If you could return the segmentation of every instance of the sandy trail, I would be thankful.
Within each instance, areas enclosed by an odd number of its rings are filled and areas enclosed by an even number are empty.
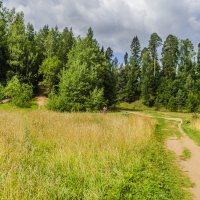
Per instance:
[[[199,170],[200,162],[200,148],[193,140],[188,137],[186,133],[183,129],[182,126],[183,120],[179,118],[169,118],[161,117],[166,120],[177,121],[178,123],[178,128],[182,135],[182,138],[172,137],[167,140],[167,145],[168,149],[172,151],[176,154],[182,170],[187,174],[191,181],[195,184],[193,188],[190,189],[192,194],[193,194],[193,199],[196,200],[200,200],[200,168]],[[188,149],[191,153],[191,158],[185,161],[180,158],[184,150],[184,149]]]
[[[174,137],[175,138],[169,138],[167,142],[167,147],[177,155],[177,158],[181,167],[182,170],[187,174],[191,181],[195,184],[193,188],[191,188],[191,191],[193,195],[193,199],[196,200],[200,200],[200,168],[199,170],[200,164],[200,147],[195,144],[188,136],[184,135],[182,138],[178,138]],[[184,149],[188,149],[191,153],[191,158],[185,161],[181,159],[180,158],[184,150]]]
[[[44,103],[46,103],[48,98],[44,96],[38,96],[37,99],[38,108],[42,108],[40,107],[46,104]]]
[[[188,137],[186,133],[183,129],[182,126],[183,120],[180,118],[176,118],[158,117],[150,116],[148,117],[154,118],[163,119],[171,121],[176,121],[178,124],[178,128],[182,136],[181,138],[173,137],[169,138],[167,141],[167,146],[169,150],[173,151],[176,155],[181,168],[186,174],[194,184],[194,187],[190,189],[193,196],[193,200],[200,200],[200,148],[193,140]],[[185,149],[188,149],[191,153],[191,158],[186,160],[182,160],[180,157]],[[131,112],[132,113],[137,114],[142,116],[146,116],[148,115]]]

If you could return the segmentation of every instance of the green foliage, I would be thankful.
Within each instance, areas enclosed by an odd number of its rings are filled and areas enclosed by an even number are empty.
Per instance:
[[[179,44],[177,36],[169,35],[164,43],[162,51],[162,56],[163,72],[162,72],[165,77],[166,78],[171,79],[171,80],[175,78],[176,74],[176,68],[178,63],[179,53]]]
[[[59,40],[60,34],[58,30],[58,27],[54,27],[56,28],[52,28],[51,31],[48,32],[47,36],[44,41],[44,47],[45,51],[44,54],[46,58],[52,57],[58,54],[59,44]]]
[[[51,92],[54,86],[58,84],[59,80],[59,77],[61,69],[61,63],[59,59],[55,56],[47,58],[42,62],[42,64],[39,71],[40,74],[43,75],[43,81],[39,84],[43,85],[48,86],[49,90],[49,92]]]
[[[189,112],[193,112],[197,111],[198,107],[198,106],[200,103],[199,97],[198,94],[193,94],[195,93],[190,92],[188,96],[186,104],[187,106],[187,108]]]
[[[136,101],[132,103],[121,102],[123,103],[117,104],[117,108],[121,109],[122,110],[138,111],[143,111],[152,110],[152,108],[150,108],[144,105],[142,101]]]
[[[179,88],[177,95],[176,95],[177,109],[180,111],[184,109],[186,102],[186,95],[184,91],[180,89]]]
[[[142,51],[141,60],[141,68],[142,66],[141,73],[141,86],[140,84],[141,90],[141,98],[143,101],[145,105],[149,106],[153,106],[155,101],[156,96],[155,92],[154,87],[156,84],[156,80],[154,77],[152,61],[150,57],[150,53],[148,49],[146,48]]]
[[[177,111],[176,98],[175,97],[171,97],[169,100],[168,105],[167,106],[170,111]]]
[[[11,79],[13,75],[17,75],[19,76],[21,74],[25,67],[23,60],[24,58],[24,53],[26,41],[25,26],[24,21],[24,17],[22,13],[21,14],[17,14],[15,20],[12,24],[10,29],[8,37],[8,41],[9,45],[8,44],[9,55],[8,64],[9,62],[10,69],[8,73],[8,78]]]
[[[158,56],[158,52],[157,54],[158,48],[159,47],[160,47],[162,43],[162,39],[159,37],[157,33],[152,33],[154,34],[151,34],[149,42],[149,49],[152,61],[150,62],[153,62],[153,67],[154,65],[153,70],[154,72],[153,73],[155,79],[156,75],[158,75],[159,71]]]
[[[88,109],[89,111],[96,110],[100,110],[102,109],[104,104],[106,103],[104,97],[104,93],[103,89],[99,89],[95,88],[90,95],[89,101],[88,104]]]
[[[66,64],[68,60],[68,54],[71,50],[74,44],[75,40],[72,30],[73,29],[69,30],[66,27],[60,35],[59,42],[59,48],[60,49],[56,50],[59,60],[61,60],[62,63],[64,67],[65,64],[66,66]]]
[[[134,61],[134,64],[138,66],[140,61],[140,54],[141,48],[139,40],[137,36],[135,36],[132,41],[130,48],[131,48],[132,57]]]
[[[139,99],[140,95],[140,82],[139,84],[140,76],[140,44],[139,40],[137,36],[135,36],[132,41],[130,48],[131,48],[131,53],[132,53],[129,60],[128,59],[128,54],[126,53],[124,58],[126,63],[125,66],[121,66],[120,70],[118,72],[117,81],[118,81],[117,85],[118,93],[118,97],[117,97],[120,101],[133,102]]]
[[[5,89],[5,96],[9,98],[11,98],[11,102],[15,105],[21,107],[26,107],[30,106],[30,103],[33,93],[32,87],[26,84],[21,84],[19,80],[15,75],[8,84]]]
[[[93,34],[91,29],[89,29],[88,35],[86,38],[78,40],[73,48],[69,53],[68,58],[67,69],[63,71],[63,72],[59,86],[59,90],[58,97],[53,96],[49,103],[51,105],[50,107],[54,109],[53,103],[55,100],[55,109],[66,111],[84,111],[92,109],[100,109],[101,105],[106,102],[108,105],[113,95],[109,96],[110,92],[108,92],[109,86],[112,93],[114,84],[109,85],[110,81],[106,78],[111,78],[112,71],[112,67],[108,60],[105,56],[100,50],[97,41],[93,39]]]

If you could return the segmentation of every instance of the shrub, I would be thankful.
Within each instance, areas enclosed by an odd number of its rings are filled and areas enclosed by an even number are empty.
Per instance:
[[[5,96],[11,98],[11,102],[15,105],[21,107],[26,107],[30,106],[30,103],[33,93],[32,87],[30,85],[22,83],[20,83],[19,78],[18,80],[17,76],[14,76],[8,84],[5,89]]]
[[[88,110],[101,110],[103,106],[105,103],[104,94],[103,89],[99,89],[95,88],[95,90],[91,92],[91,93],[88,104]]]

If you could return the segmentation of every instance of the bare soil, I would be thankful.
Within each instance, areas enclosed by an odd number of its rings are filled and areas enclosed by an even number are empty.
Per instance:
[[[46,96],[39,96],[35,99],[37,99],[38,108],[42,107],[41,106],[45,105],[48,99]]]
[[[183,137],[179,138],[173,137],[175,138],[170,138],[167,142],[167,147],[176,154],[177,158],[182,170],[183,170],[194,184],[194,186],[191,190],[193,197],[194,200],[200,200],[200,147],[199,147],[195,144],[193,140],[191,140],[188,136],[184,135]],[[191,158],[190,158],[186,160],[182,160],[180,157],[182,154],[184,150],[184,149],[188,149],[191,153]]]

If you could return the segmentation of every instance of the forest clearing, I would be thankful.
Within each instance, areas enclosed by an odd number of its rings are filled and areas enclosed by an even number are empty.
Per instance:
[[[192,152],[190,156],[183,159],[185,148],[189,149],[191,145],[185,147],[184,141],[186,136],[182,136],[178,127],[178,122],[166,120],[160,116],[168,118],[177,116],[177,113],[148,112],[152,117],[148,117],[146,112],[142,112],[130,113],[126,112],[112,113],[60,113],[42,110],[38,108],[31,111],[17,110],[1,110],[2,104],[0,107],[0,141],[1,145],[0,164],[0,172],[2,175],[0,181],[0,199],[135,199],[196,199],[194,195],[199,195],[198,190],[199,185],[195,185],[193,180],[188,171],[188,167],[197,167],[191,160],[197,156]],[[199,132],[198,119],[193,119],[192,115],[186,114],[180,114],[183,120],[187,119],[192,121],[190,127]],[[177,152],[178,146],[182,145]],[[187,165],[187,163],[194,165],[192,166]]]
[[[185,1],[156,0],[152,1],[142,0],[79,0],[75,1],[67,0],[51,0],[38,2],[18,0],[0,0],[0,199],[5,200],[189,200],[200,200],[200,132],[200,16],[197,8],[200,8],[200,1],[195,0]]]

